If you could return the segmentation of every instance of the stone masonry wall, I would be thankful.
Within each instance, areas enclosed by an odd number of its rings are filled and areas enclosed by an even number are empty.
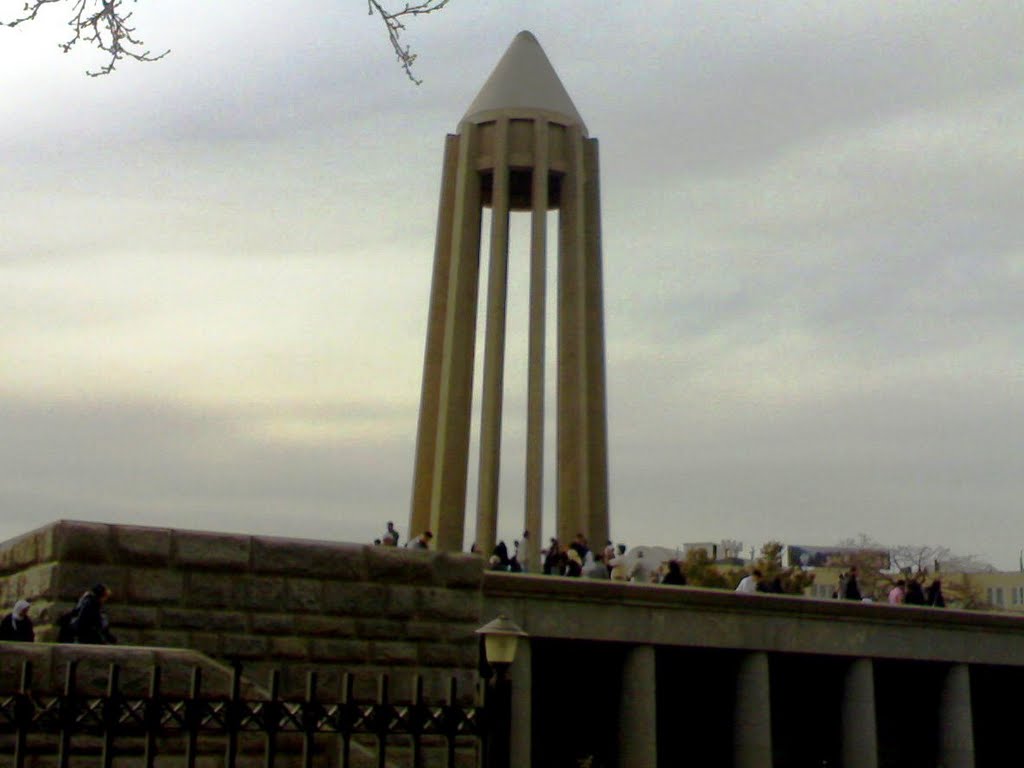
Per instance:
[[[284,669],[286,688],[299,688],[308,669],[318,669],[325,688],[336,684],[339,670],[424,673],[428,687],[440,686],[453,675],[470,682],[477,665],[478,644],[473,632],[481,623],[482,559],[474,556],[326,542],[67,521],[60,521],[0,545],[0,592],[5,612],[21,596],[33,600],[38,640],[54,640],[56,618],[95,582],[104,582],[115,592],[107,610],[119,644],[189,648],[222,660],[239,660],[251,675],[259,677],[272,668]]]

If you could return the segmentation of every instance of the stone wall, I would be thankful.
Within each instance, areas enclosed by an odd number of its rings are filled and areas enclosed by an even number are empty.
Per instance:
[[[424,672],[430,685],[441,685],[449,675],[469,679],[477,667],[478,644],[473,632],[481,623],[482,559],[472,556],[327,542],[66,521],[60,521],[0,545],[0,597],[6,607],[22,596],[34,601],[39,640],[54,640],[56,618],[93,584],[103,581],[115,592],[107,611],[120,644],[188,648],[222,660],[238,660],[257,677],[273,667],[285,668],[288,688],[299,687],[308,669],[320,669],[322,682],[331,686],[339,669]]]

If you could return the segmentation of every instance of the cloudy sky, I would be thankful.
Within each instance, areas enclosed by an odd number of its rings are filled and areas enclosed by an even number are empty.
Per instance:
[[[613,536],[631,544],[734,539],[829,545],[862,532],[887,543],[940,543],[1011,569],[1024,545],[1024,194],[1024,6],[1018,2],[650,2],[453,0],[444,12],[409,25],[422,86],[407,82],[363,0],[305,0],[298,11],[270,3],[141,0],[135,11],[139,32],[154,49],[172,48],[168,59],[90,80],[82,72],[103,62],[87,49],[61,55],[64,13],[51,7],[34,25],[0,33],[0,539],[64,518],[366,541],[391,517],[406,529],[442,146],[508,44],[521,28],[534,31],[601,147]],[[514,222],[501,532],[511,538],[522,525],[526,325],[525,228]],[[18,12],[23,0],[0,0],[0,18]]]

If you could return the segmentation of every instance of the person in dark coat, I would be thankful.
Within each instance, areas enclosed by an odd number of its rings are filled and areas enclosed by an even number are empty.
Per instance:
[[[680,564],[677,560],[670,560],[667,565],[667,571],[661,581],[661,584],[670,585],[682,586],[686,585],[686,578],[681,569]]]
[[[26,600],[18,600],[12,611],[0,620],[0,641],[34,642],[35,636],[33,624],[28,614],[31,604]]]
[[[928,587],[926,591],[926,598],[927,604],[934,607],[945,608],[945,602],[941,587],[941,580],[936,578],[932,582]]]
[[[75,642],[82,644],[115,644],[116,640],[109,630],[109,623],[104,607],[112,593],[104,584],[100,583],[84,594],[78,603],[73,624]]]
[[[857,580],[858,571],[856,566],[852,566],[849,571],[843,589],[842,599],[861,601],[862,597]]]
[[[915,579],[912,579],[907,582],[904,600],[904,604],[915,605],[926,605],[926,600],[924,592],[919,582]]]

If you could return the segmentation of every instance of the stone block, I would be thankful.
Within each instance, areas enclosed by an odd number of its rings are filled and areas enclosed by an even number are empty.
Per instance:
[[[173,648],[188,648],[190,634],[181,630],[162,628],[153,628],[155,629],[138,630],[138,645],[150,647]],[[120,643],[121,639],[116,626],[113,627],[114,633]]]
[[[0,566],[0,570],[7,572],[25,568],[36,563],[48,561],[49,557],[44,560],[39,555],[41,532],[35,531],[24,535],[8,543],[2,552],[4,556]]]
[[[169,563],[171,554],[172,531],[168,529],[128,526],[113,526],[115,551],[120,562],[145,565],[152,567],[165,566]]]
[[[239,612],[227,611],[214,611],[167,607],[161,609],[161,626],[167,628],[210,631],[215,632],[230,632],[241,633],[247,630],[245,615]]]
[[[54,527],[52,538],[52,559],[63,562],[102,563],[116,563],[111,533],[111,526],[103,524],[74,521],[59,521]]]
[[[59,597],[59,577],[58,573],[59,565],[53,562],[29,567],[20,573],[14,574],[4,579],[0,591],[4,611],[9,610],[11,605],[18,599],[26,599],[33,601],[46,598],[51,599]],[[75,594],[77,598],[84,589]]]
[[[173,531],[173,562],[181,566],[196,567],[212,570],[228,570],[241,571],[250,569],[251,538],[243,535],[218,534],[187,531]]]
[[[433,560],[436,582],[440,585],[459,588],[477,588],[481,586],[486,563],[483,557],[476,555],[444,552],[437,555]]]
[[[222,635],[220,655],[229,658],[240,658],[249,659],[266,657],[268,649],[268,638],[264,636],[231,633]]]
[[[338,580],[361,580],[366,579],[365,546],[353,544],[329,544],[315,541],[262,537],[255,537],[252,542],[254,572],[300,576],[320,576]]]
[[[475,669],[479,664],[479,648],[478,644],[458,643],[441,643],[425,642],[418,645],[418,663],[424,666],[439,667],[450,667],[466,669]]]
[[[117,627],[152,628],[158,626],[159,614],[157,607],[126,604],[112,605],[108,613],[112,621],[116,621]]]
[[[356,616],[374,616],[382,614],[388,598],[388,589],[382,585],[352,582],[326,582],[324,586],[324,610],[329,613]]]
[[[394,586],[387,589],[387,598],[384,605],[383,616],[390,618],[409,618],[415,615],[419,606],[418,588],[410,586]]]
[[[270,642],[269,651],[271,656],[276,659],[286,659],[297,660],[308,659],[310,656],[310,642],[306,638],[292,636],[288,637],[271,637]]]
[[[365,551],[367,563],[369,581],[397,584],[430,585],[434,583],[434,572],[432,560],[437,556],[429,551],[400,549],[389,547],[367,547]]]
[[[128,574],[126,597],[131,602],[144,604],[155,603],[177,603],[183,599],[184,591],[184,574],[180,571],[161,568],[132,568]]]
[[[419,591],[420,601],[418,615],[425,618],[438,619],[446,619],[470,622],[479,620],[482,608],[482,603],[480,593],[466,590],[454,590],[443,588],[424,588]]]
[[[262,611],[287,610],[286,599],[286,580],[279,576],[247,576],[244,581],[243,598],[243,605],[252,610]]]
[[[405,625],[402,621],[383,619],[357,619],[355,623],[357,636],[366,639],[396,639],[404,637]]]
[[[365,663],[370,658],[370,643],[364,640],[340,639],[313,639],[310,646],[312,659],[316,661],[339,663]]]
[[[356,636],[355,619],[345,617],[310,615],[296,615],[294,619],[295,633],[305,636],[314,637],[352,637]]]
[[[114,600],[125,598],[128,578],[127,570],[121,566],[92,564],[77,562],[60,562],[56,567],[55,577],[52,583],[53,593],[50,598],[77,601],[84,593],[98,583],[102,583],[112,590]]]
[[[404,631],[406,639],[437,642],[464,641],[475,636],[475,631],[479,625],[475,623],[445,622],[425,620],[414,620],[406,623]]]
[[[409,665],[416,664],[418,660],[418,649],[416,643],[400,641],[373,641],[371,648],[371,663],[387,665],[394,664]]]
[[[221,640],[221,636],[213,632],[195,631],[189,633],[187,647],[213,657],[220,656]]]
[[[285,609],[292,611],[301,611],[311,613],[320,613],[324,611],[324,584],[321,580],[300,578],[288,578],[286,584]]]
[[[194,571],[187,574],[187,595],[184,601],[187,605],[198,608],[233,608],[243,604],[246,590],[246,583],[238,574],[222,572],[202,572]]]

